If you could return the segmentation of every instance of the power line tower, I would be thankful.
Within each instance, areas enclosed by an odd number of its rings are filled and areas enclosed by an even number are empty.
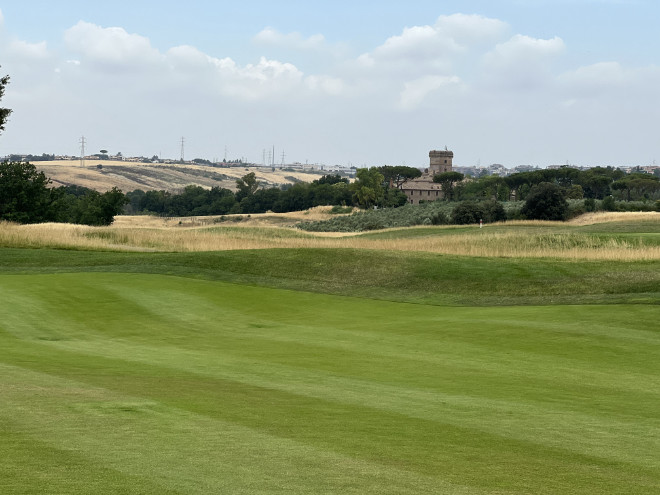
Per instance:
[[[285,153],[286,152],[282,151],[281,160],[281,167],[284,167],[285,159]]]
[[[85,166],[85,149],[86,139],[83,135],[79,140],[81,152],[80,161],[81,168]]]
[[[180,161],[183,162],[184,162],[184,156],[185,158],[184,151],[185,138],[181,136],[181,144],[180,157]]]

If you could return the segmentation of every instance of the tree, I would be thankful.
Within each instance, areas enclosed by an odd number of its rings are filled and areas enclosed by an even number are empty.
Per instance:
[[[548,220],[564,220],[568,212],[568,203],[565,198],[562,190],[556,183],[542,182],[532,187],[528,195],[525,203],[521,211],[524,216],[529,219]]]
[[[12,111],[6,108],[0,108],[0,132],[4,131],[4,126],[8,118]],[[5,88],[8,83],[10,78],[6,75],[0,79],[0,102],[4,96]]]
[[[351,184],[351,188],[354,199],[359,206],[366,208],[370,208],[381,203],[384,197],[384,189],[382,185],[384,177],[376,168],[371,169],[363,168],[356,171],[356,181]]]
[[[421,176],[421,171],[415,167],[401,166],[393,166],[385,165],[381,167],[377,167],[377,170],[384,176],[384,180],[398,189],[401,189],[401,187],[407,180],[416,178]]]
[[[465,176],[461,173],[452,171],[453,172],[446,172],[434,175],[433,182],[442,184],[442,189],[445,199],[452,200],[454,196],[454,184],[463,180]]]
[[[236,180],[237,190],[236,197],[236,201],[240,202],[246,197],[253,195],[257,190],[259,186],[254,172],[250,172],[241,178]]]
[[[35,166],[29,163],[6,161],[0,164],[0,220],[6,220],[21,223],[36,223],[51,220],[49,208],[51,200],[51,193],[47,186],[50,182],[43,172],[38,172]]]
[[[644,173],[634,173],[616,181],[611,184],[611,189],[618,191],[625,191],[627,201],[644,199],[648,199],[660,190],[660,181],[657,177]]]

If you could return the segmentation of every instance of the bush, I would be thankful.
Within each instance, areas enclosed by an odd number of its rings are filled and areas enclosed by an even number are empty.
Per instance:
[[[601,209],[605,211],[617,211],[618,209],[615,201],[612,195],[605,197],[601,202]]]
[[[595,199],[591,198],[586,198],[584,201],[584,207],[585,211],[590,212],[594,212],[596,209],[596,204]]]
[[[501,203],[493,199],[480,202],[466,201],[457,205],[452,212],[452,223],[457,224],[473,224],[481,222],[492,223],[506,220],[507,215]]]
[[[472,201],[466,201],[457,205],[452,211],[451,218],[452,223],[460,225],[479,223],[483,218],[483,210],[480,204]]]
[[[352,213],[353,209],[353,207],[347,206],[336,205],[331,208],[330,213],[333,214],[343,214]]]
[[[569,206],[560,187],[554,183],[542,182],[532,187],[529,193],[522,209],[522,213],[527,219],[546,220],[552,220],[556,221],[565,220],[567,216]]]

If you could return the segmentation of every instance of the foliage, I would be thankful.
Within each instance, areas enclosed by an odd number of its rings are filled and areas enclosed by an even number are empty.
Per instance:
[[[385,182],[396,188],[401,188],[402,184],[411,179],[417,178],[421,176],[421,172],[418,168],[405,166],[393,166],[385,165],[376,168],[383,176]]]
[[[259,186],[254,172],[250,172],[241,178],[237,179],[236,182],[237,189],[236,196],[236,200],[240,203],[243,199],[252,195],[256,192]]]
[[[522,212],[528,219],[547,220],[565,220],[568,212],[568,204],[560,187],[553,183],[543,182],[532,187],[523,207]]]
[[[385,177],[375,168],[369,169],[363,168],[356,171],[356,180],[350,186],[355,202],[360,206],[364,208],[370,208],[381,203],[384,198],[384,190],[382,185]]]
[[[51,195],[48,185],[50,181],[43,172],[38,172],[35,166],[29,163],[4,161],[0,165],[0,220],[6,220],[21,223],[36,223],[51,220],[53,215],[50,209]]]
[[[5,123],[7,122],[8,118],[12,111],[7,108],[0,108],[0,132],[5,131]],[[10,77],[6,75],[0,79],[0,102],[4,95],[6,86],[9,82]]]
[[[49,221],[93,225],[110,225],[116,215],[121,213],[124,206],[129,200],[119,189],[114,188],[110,191],[102,193],[78,186],[70,186],[48,189],[50,181],[43,172],[38,172],[35,166],[29,163],[17,162],[3,162],[0,166],[0,219],[21,223],[36,223]]]
[[[352,213],[353,211],[353,207],[347,206],[336,205],[331,208],[330,213],[333,214],[345,214]]]
[[[446,172],[434,175],[433,178],[433,182],[442,184],[443,197],[447,200],[454,200],[454,184],[455,184],[463,180],[465,176],[461,173],[452,171],[450,172]]]
[[[611,186],[612,191],[619,192],[621,196],[626,196],[620,198],[628,201],[646,199],[660,199],[660,178],[655,176],[643,173],[635,173],[626,176],[612,183]]]
[[[456,224],[476,224],[482,221],[486,223],[492,223],[506,220],[507,215],[501,203],[493,199],[481,202],[467,201],[463,202],[454,207],[451,216],[451,223]]]
[[[396,227],[405,227],[419,225],[443,224],[448,222],[447,218],[453,207],[451,203],[441,202],[427,202],[418,205],[406,204],[397,208],[385,208],[357,211],[351,215],[338,217],[323,221],[305,222],[298,224],[299,229],[309,231],[330,232],[334,231],[341,232],[361,232]]]

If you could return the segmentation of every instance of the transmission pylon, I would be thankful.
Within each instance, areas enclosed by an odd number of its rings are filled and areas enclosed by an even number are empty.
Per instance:
[[[81,168],[85,166],[85,149],[86,139],[83,135],[79,140],[81,152],[80,161]]]

